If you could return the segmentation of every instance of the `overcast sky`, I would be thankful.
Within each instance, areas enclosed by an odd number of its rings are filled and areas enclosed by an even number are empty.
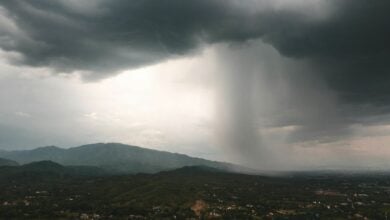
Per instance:
[[[390,168],[390,146],[390,2],[386,0],[245,0],[170,0],[166,1],[146,0],[91,0],[87,1],[65,0],[5,0],[0,2],[0,149],[25,149],[49,145],[68,147],[97,142],[118,142],[150,148],[183,153],[204,158],[237,162],[264,169],[371,168]]]

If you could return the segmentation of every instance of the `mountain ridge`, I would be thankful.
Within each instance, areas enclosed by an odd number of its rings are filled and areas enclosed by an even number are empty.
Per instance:
[[[206,166],[219,169],[229,170],[240,169],[238,165],[222,162],[208,160],[190,156],[183,154],[144,148],[137,146],[127,145],[119,143],[94,143],[65,149],[54,146],[41,147],[29,150],[5,151],[0,151],[0,157],[16,161],[21,164],[32,163],[30,162],[49,160],[65,166],[95,166],[103,169],[111,173],[153,173],[180,168],[186,166]]]

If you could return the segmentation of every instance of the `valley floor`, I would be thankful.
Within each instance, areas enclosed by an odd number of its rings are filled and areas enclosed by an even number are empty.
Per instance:
[[[387,219],[390,214],[390,175],[386,174],[346,175],[341,174],[311,175],[307,174],[278,177],[269,177],[217,172],[188,167],[177,170],[152,174],[142,174],[122,176],[90,177],[60,176],[51,176],[46,174],[29,176],[15,176],[0,180],[0,219],[163,219]]]

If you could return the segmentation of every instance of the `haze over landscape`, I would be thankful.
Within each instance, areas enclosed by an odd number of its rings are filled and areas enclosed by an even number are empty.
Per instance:
[[[53,145],[65,148],[100,142],[114,142],[179,153],[214,160],[232,162],[263,170],[336,169],[385,169],[390,167],[389,87],[389,1],[349,0],[306,1],[302,0],[278,1],[252,0],[245,1],[193,0],[184,2],[179,0],[161,1],[109,1],[37,0],[31,1],[7,0],[0,2],[0,148],[6,150],[20,150]]]

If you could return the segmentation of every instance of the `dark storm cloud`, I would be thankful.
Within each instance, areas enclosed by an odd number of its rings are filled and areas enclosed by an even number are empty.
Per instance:
[[[381,104],[389,102],[390,86],[389,61],[390,39],[390,2],[386,0],[371,1],[367,0],[355,0],[327,1],[334,11],[329,17],[316,20],[295,10],[291,10],[287,7],[266,9],[272,3],[260,0],[241,2],[230,0],[171,0],[167,1],[145,0],[136,0],[132,1],[120,0],[111,1],[101,0],[89,1],[89,4],[75,1],[45,0],[5,0],[0,3],[9,19],[17,25],[19,30],[0,28],[0,47],[6,50],[20,52],[23,56],[22,63],[33,66],[49,66],[68,73],[77,70],[92,71],[91,78],[101,78],[127,68],[132,68],[156,62],[175,56],[191,53],[202,43],[225,42],[240,42],[259,37],[279,50],[285,56],[307,59],[317,67],[318,71],[327,81],[331,87],[337,90],[344,99],[353,102],[369,101]]]
[[[388,61],[390,58],[390,16],[389,12],[390,6],[390,1],[374,1],[360,0],[358,1],[332,1],[337,6],[337,10],[335,14],[324,21],[313,24],[304,22],[298,23],[294,20],[284,20],[275,25],[277,28],[267,33],[263,39],[273,45],[283,54],[291,57],[304,58],[310,59],[332,88],[337,90],[342,99],[354,102],[374,102],[378,104],[390,102],[390,66]]]
[[[174,0],[166,1],[142,0],[128,1],[124,0],[108,1],[95,1],[95,8],[85,13],[81,10],[75,10],[83,3],[74,3],[73,7],[66,6],[65,1],[39,0],[26,1],[20,0],[8,0],[0,3],[6,9],[6,13],[21,30],[17,33],[5,30],[0,32],[2,39],[0,45],[3,49],[18,52],[23,55],[22,63],[34,66],[50,66],[62,71],[86,70],[94,72],[93,77],[98,78],[126,68],[132,68],[162,60],[173,56],[186,54],[196,49],[201,42],[233,41],[240,41],[258,36],[258,30],[251,26],[256,26],[257,22],[242,9],[234,8],[231,1],[207,0],[192,0],[188,1]]]

